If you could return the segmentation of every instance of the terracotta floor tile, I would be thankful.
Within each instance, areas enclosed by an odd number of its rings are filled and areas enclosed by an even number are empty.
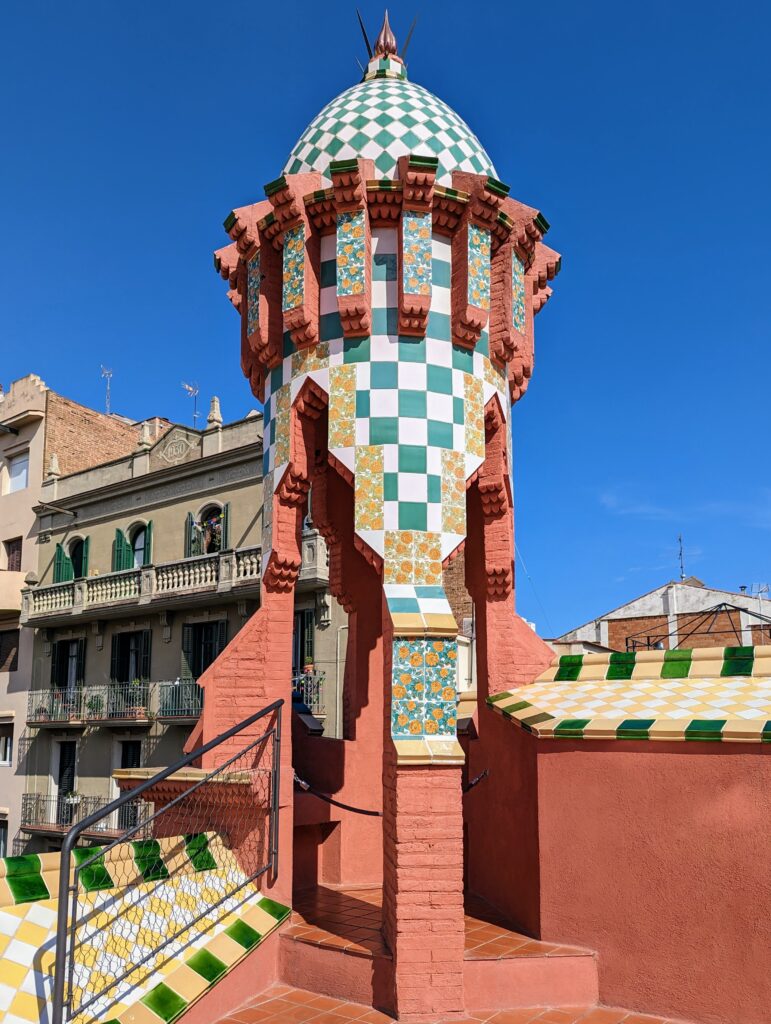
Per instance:
[[[589,1011],[585,1017],[581,1020],[581,1024],[618,1024],[626,1018],[628,1014],[627,1010],[617,1008],[601,1007],[595,1007]]]
[[[537,1008],[523,1008],[498,1012],[492,1019],[491,1024],[528,1024],[542,1011]]]
[[[330,1011],[344,1003],[344,1000],[324,995],[316,995],[308,1004],[324,1011]]]
[[[642,1014],[633,1013],[623,1019],[623,1024],[666,1024],[666,1018]]]
[[[550,1009],[541,1013],[541,1015],[534,1018],[534,1024],[576,1024],[584,1014],[583,1010],[579,1013],[570,1012],[560,1009]]]
[[[393,1018],[382,1012],[372,1009],[362,1016],[359,1020],[365,1024],[392,1024]]]

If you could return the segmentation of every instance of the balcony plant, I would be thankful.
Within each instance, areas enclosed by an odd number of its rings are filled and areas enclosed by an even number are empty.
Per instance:
[[[36,720],[48,720],[50,717],[48,706],[42,703],[36,707],[34,712],[34,716]]]
[[[104,698],[100,695],[92,695],[86,702],[87,717],[90,719],[99,719],[104,717]]]
[[[128,684],[126,696],[125,717],[130,718],[144,718],[147,714],[145,690],[145,685],[141,679],[135,678]]]
[[[76,791],[70,791],[72,792],[65,793],[62,798],[64,803],[72,805],[76,805],[80,803],[81,799],[81,795]]]

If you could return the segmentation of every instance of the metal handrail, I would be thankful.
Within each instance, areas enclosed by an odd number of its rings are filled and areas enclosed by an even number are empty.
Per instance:
[[[80,872],[128,837],[147,827],[155,819],[187,797],[244,754],[270,737],[274,737],[271,805],[268,839],[269,855],[268,863],[253,878],[270,870],[274,881],[278,876],[279,855],[278,846],[278,828],[282,710],[284,698],[277,700],[190,753],[76,823],[65,835],[61,851],[51,1024],[64,1024],[65,986],[68,981],[68,1001],[72,994],[74,961],[67,958],[67,938],[74,944],[78,888],[77,875],[71,887],[70,880],[72,852],[79,838],[97,822],[119,810],[162,782],[263,718],[275,713],[276,719],[273,727],[193,784],[147,819],[129,828],[110,843],[101,847],[88,859],[79,864],[76,870]],[[151,957],[150,953],[141,961],[132,963],[131,968],[112,983],[116,984]],[[68,915],[70,891],[72,894],[72,914]],[[78,1013],[82,1012],[88,1004],[81,1004]],[[192,923],[204,916],[207,907]],[[65,977],[65,963],[69,969]],[[71,928],[68,920],[71,915]]]

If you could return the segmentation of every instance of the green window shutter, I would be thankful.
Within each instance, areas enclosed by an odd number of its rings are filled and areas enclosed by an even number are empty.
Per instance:
[[[140,658],[140,678],[143,680],[150,680],[151,676],[151,648],[152,630],[147,629],[142,631],[141,635]]]
[[[223,505],[221,523],[221,550],[230,550],[230,514],[231,510],[230,501]]]
[[[56,641],[52,643],[51,666],[51,687],[55,689],[58,685],[59,673],[60,647],[60,643]]]
[[[217,621],[217,656],[222,653],[227,645],[227,633],[228,623],[227,619]]]
[[[184,552],[184,557],[190,558],[193,554],[194,529],[195,531],[193,514],[189,511],[186,518],[185,527]]]
[[[88,578],[88,566],[89,556],[90,538],[86,536],[83,541],[82,568],[81,574],[82,578]]]
[[[113,635],[111,639],[110,681],[114,682],[118,680],[119,670],[119,650],[118,635]]]
[[[152,521],[149,520],[145,528],[145,536],[144,559],[143,558],[144,565],[152,564],[152,545],[153,525]]]
[[[303,659],[305,663],[314,661],[315,653],[315,614],[313,609],[306,609],[304,612],[304,642]]]
[[[54,559],[54,583],[68,582],[74,579],[74,574],[72,562],[65,552],[61,544],[57,544]]]
[[[79,638],[77,642],[77,665],[76,680],[79,685],[82,685],[85,681],[85,664],[86,642],[86,638]]]
[[[120,544],[122,535],[120,530],[116,528],[115,537],[112,544],[112,554],[111,571],[118,571],[121,564],[122,556]]]
[[[132,549],[122,530],[116,528],[115,535],[115,539],[113,543],[113,571],[121,571],[133,567],[133,554]]]
[[[181,678],[186,679],[190,679],[194,678],[193,667],[194,641],[194,628],[192,624],[183,624],[182,631]]]

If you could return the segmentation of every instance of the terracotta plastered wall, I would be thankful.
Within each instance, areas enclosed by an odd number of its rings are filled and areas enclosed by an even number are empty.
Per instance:
[[[44,472],[53,453],[58,456],[60,474],[69,474],[126,455],[135,448],[139,435],[139,426],[96,411],[49,391],[46,403],[46,437],[44,457]]]

